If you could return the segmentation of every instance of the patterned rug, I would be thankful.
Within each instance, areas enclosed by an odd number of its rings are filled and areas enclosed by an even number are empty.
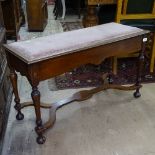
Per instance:
[[[110,72],[110,74],[112,69],[111,66],[111,61],[112,60],[108,59],[101,64],[97,66],[93,65],[88,65],[82,66],[64,74],[57,77],[55,79],[57,89],[79,88],[97,86],[103,84],[103,82],[102,77],[103,73]],[[118,59],[118,73],[117,75],[113,75],[112,73],[112,82],[118,84],[131,84],[135,82],[136,77],[137,63],[136,65],[137,59],[138,58],[124,58],[122,59]],[[148,59],[145,59],[144,69],[142,75],[142,82],[145,83],[155,82],[155,72],[152,74],[149,73],[149,63]],[[62,24],[64,31],[69,31],[82,28],[82,23],[80,22],[63,22],[60,24]]]

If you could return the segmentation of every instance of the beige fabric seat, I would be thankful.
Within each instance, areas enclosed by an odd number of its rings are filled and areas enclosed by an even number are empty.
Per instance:
[[[140,35],[146,32],[141,29],[133,27],[123,25],[115,23],[109,23],[101,25],[87,28],[66,32],[61,33],[48,36],[25,41],[17,42],[6,45],[4,46],[12,53],[23,60],[24,61],[29,64],[44,60],[51,58],[56,57],[67,54],[94,47],[125,39]]]

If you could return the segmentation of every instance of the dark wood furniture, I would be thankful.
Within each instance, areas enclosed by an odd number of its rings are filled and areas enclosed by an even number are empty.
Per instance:
[[[3,20],[1,5],[1,0],[0,3],[0,155],[1,153],[1,152],[3,141],[5,131],[8,117],[9,109],[10,109],[11,97],[12,97],[11,84],[9,78],[9,71],[7,65],[6,57],[4,49],[2,48],[2,44],[7,42],[6,41],[5,30]]]
[[[143,39],[148,32],[143,31],[134,33],[124,39],[122,37],[122,28],[119,27],[120,33],[121,38],[116,38],[112,41],[104,43],[98,43],[93,46],[91,41],[91,47],[86,43],[87,48],[75,45],[77,47],[76,52],[72,49],[74,48],[71,44],[72,53],[71,51],[66,54],[58,54],[53,56],[49,55],[46,58],[44,54],[42,58],[38,56],[43,52],[39,53],[37,58],[31,55],[31,50],[34,50],[30,46],[34,47],[34,43],[30,42],[25,42],[25,48],[22,50],[24,43],[20,46],[22,42],[17,43],[12,46],[8,45],[5,45],[7,56],[8,63],[10,68],[10,77],[13,87],[15,98],[15,109],[18,111],[16,116],[17,120],[23,120],[24,116],[21,111],[22,108],[30,106],[34,106],[36,115],[36,133],[38,134],[37,141],[39,144],[43,144],[45,142],[45,138],[43,134],[48,128],[52,127],[56,119],[56,112],[61,106],[65,105],[74,101],[80,101],[85,100],[91,97],[96,93],[100,91],[108,89],[131,90],[136,90],[134,94],[136,98],[141,96],[139,90],[142,86],[140,84],[141,71],[143,66],[145,47],[146,39],[147,38]],[[82,65],[90,63],[93,64],[99,64],[106,58],[116,56],[125,53],[132,53],[136,51],[140,51],[138,67],[137,72],[137,76],[135,84],[131,86],[124,86],[112,84],[109,83],[90,90],[84,90],[79,92],[75,94],[71,97],[52,104],[46,104],[40,102],[40,93],[38,89],[38,86],[41,80],[42,81],[50,78],[64,73]],[[32,92],[31,94],[33,102],[20,104],[20,100],[17,88],[17,75],[15,72],[15,70],[21,73],[21,75],[26,76],[32,87]],[[41,114],[41,108],[50,108],[49,120],[43,125]],[[75,34],[79,36],[79,29],[74,33],[73,31],[65,33],[57,34],[61,37],[65,35],[75,37]],[[19,51],[26,49],[25,52],[24,56],[22,52],[20,56]],[[25,55],[28,51],[30,53],[30,57]],[[93,30],[90,27],[88,32],[86,28],[87,33]],[[84,29],[82,29],[80,35],[84,33]],[[101,28],[99,25],[99,33],[101,33]],[[96,35],[96,27],[94,27],[95,33]],[[71,41],[69,37],[67,43]],[[51,40],[51,38],[47,38],[45,39]],[[18,49],[14,48],[18,46]],[[102,77],[106,77],[107,74]],[[38,42],[36,44],[38,47]],[[29,48],[27,50],[27,45]],[[105,29],[102,31],[105,32]],[[56,38],[59,40],[60,38]],[[51,49],[48,50],[51,51]]]
[[[2,2],[2,9],[4,17],[4,23],[6,30],[6,35],[8,39],[13,39],[17,40],[18,38],[18,32],[22,22],[23,22],[24,17],[23,16],[23,12],[21,7],[21,3],[20,0],[6,0]]]
[[[117,0],[86,0],[87,11],[86,14],[83,19],[83,25],[84,27],[88,27],[98,25],[99,20],[98,19],[97,15],[96,14],[95,8],[98,4],[102,5],[106,5],[108,4],[108,5],[112,4],[116,4],[117,2]]]
[[[27,14],[28,30],[31,31],[43,31],[45,27],[47,24],[48,15],[47,8],[47,0],[27,0],[26,6]]]

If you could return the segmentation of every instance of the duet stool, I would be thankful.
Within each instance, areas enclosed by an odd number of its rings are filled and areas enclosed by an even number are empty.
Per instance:
[[[10,77],[13,88],[15,99],[15,109],[18,111],[16,116],[17,120],[23,120],[24,116],[21,111],[22,108],[30,106],[34,106],[36,117],[36,124],[37,142],[42,145],[45,141],[43,134],[47,129],[53,126],[56,119],[56,112],[61,106],[65,105],[74,101],[80,101],[85,100],[93,96],[93,94],[106,89],[133,90],[135,90],[134,97],[137,98],[141,96],[139,91],[141,87],[140,81],[142,66],[144,60],[145,44],[148,31],[143,30],[138,28],[127,26],[115,23],[110,23],[102,25],[61,33],[39,38],[34,39],[26,41],[17,42],[4,45],[10,70]],[[99,64],[106,58],[116,56],[122,54],[127,54],[131,53],[139,51],[139,58],[137,58],[138,62],[137,77],[134,85],[126,86],[118,85],[107,83],[95,88],[88,90],[84,90],[76,93],[71,97],[52,104],[46,104],[40,102],[40,93],[38,89],[39,82],[59,75],[85,64]],[[22,76],[26,76],[28,80],[32,87],[32,93],[31,91],[32,100],[31,104],[27,102],[22,104],[21,105],[17,87],[17,75],[15,71],[20,72]],[[49,120],[43,124],[42,120],[41,113],[41,108],[49,108]],[[104,79],[107,76],[103,75]]]

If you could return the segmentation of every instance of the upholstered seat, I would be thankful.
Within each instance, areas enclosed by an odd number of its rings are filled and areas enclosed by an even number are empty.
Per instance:
[[[97,26],[71,31],[52,35],[38,38],[26,41],[12,43],[4,46],[8,49],[15,55],[24,61],[29,64],[55,57],[82,50],[82,49],[86,49],[113,42],[133,37],[137,35],[141,35],[145,32],[141,29],[137,28],[115,23],[107,23],[109,24],[105,24]]]

